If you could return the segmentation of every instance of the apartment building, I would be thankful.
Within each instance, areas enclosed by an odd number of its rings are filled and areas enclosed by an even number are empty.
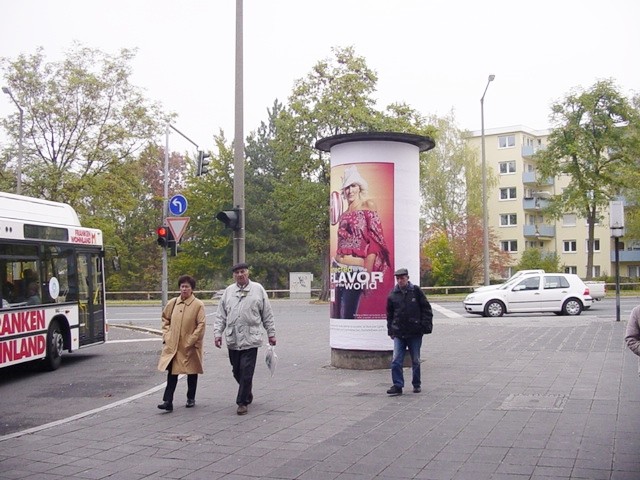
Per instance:
[[[546,146],[549,130],[532,130],[524,126],[485,129],[485,155],[488,175],[496,179],[498,184],[488,190],[487,199],[489,226],[498,238],[501,249],[510,253],[512,260],[511,265],[505,265],[501,272],[491,272],[491,278],[506,278],[515,271],[514,267],[525,249],[538,247],[547,252],[557,252],[565,272],[576,274],[582,278],[587,278],[587,247],[588,229],[586,219],[578,213],[568,213],[558,220],[544,215],[543,210],[550,196],[561,192],[570,181],[569,177],[542,179],[538,177],[533,154]],[[593,269],[592,276],[615,276],[615,258],[614,241],[610,232],[608,211],[604,211],[603,221],[595,226]],[[622,237],[619,251],[620,273],[622,277],[638,278],[640,274],[640,242],[633,243]],[[481,159],[481,131],[474,131],[467,140]]]

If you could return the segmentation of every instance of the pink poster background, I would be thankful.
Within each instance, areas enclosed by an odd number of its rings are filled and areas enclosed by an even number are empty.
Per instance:
[[[394,242],[394,163],[355,163],[333,166],[331,170],[332,214],[336,221],[340,214],[347,209],[347,202],[342,197],[342,181],[345,169],[355,165],[359,173],[368,184],[368,190],[364,198],[374,201],[376,205],[376,210],[380,218],[385,243],[389,253],[389,264],[385,266],[382,272],[382,280],[375,283],[375,288],[366,288],[360,300],[355,319],[359,320],[370,319],[386,319],[386,301],[388,294],[395,284],[393,273],[395,247]],[[337,243],[339,221],[334,225],[332,220],[330,227],[330,246],[331,258],[335,258]],[[331,298],[333,306],[335,297],[333,290]],[[332,281],[331,288],[335,288],[335,282]],[[336,278],[332,274],[332,280]]]

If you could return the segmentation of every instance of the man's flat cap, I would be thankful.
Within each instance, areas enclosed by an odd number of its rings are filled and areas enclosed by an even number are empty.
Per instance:
[[[248,269],[249,267],[247,263],[241,262],[242,263],[235,264],[232,268],[232,272],[236,272],[236,271],[244,269]]]
[[[401,268],[397,270],[396,270],[394,275],[397,276],[409,275],[408,274],[408,270],[405,268]]]

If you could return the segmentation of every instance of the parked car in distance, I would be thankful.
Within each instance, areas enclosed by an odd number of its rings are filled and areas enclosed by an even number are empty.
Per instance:
[[[529,273],[520,276],[512,282],[503,284],[498,289],[471,293],[462,301],[466,312],[492,317],[498,317],[508,313],[539,312],[553,312],[559,315],[579,315],[585,309],[592,305],[593,300],[586,285],[577,275],[560,273]]]
[[[588,287],[590,296],[595,300],[598,301],[602,300],[606,295],[606,287],[605,282],[597,281],[585,281],[586,286]]]
[[[545,271],[541,269],[532,269],[530,270],[521,270],[516,272],[504,282],[500,284],[496,284],[483,286],[478,287],[473,290],[476,292],[480,292],[484,291],[495,290],[499,288],[504,285],[512,282],[521,276],[532,273],[545,273]]]

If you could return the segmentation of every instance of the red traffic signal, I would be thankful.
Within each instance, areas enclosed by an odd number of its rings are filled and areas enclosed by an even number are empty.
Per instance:
[[[169,236],[169,232],[168,228],[164,226],[161,226],[156,229],[157,237],[157,241],[158,245],[164,248],[168,247]]]

